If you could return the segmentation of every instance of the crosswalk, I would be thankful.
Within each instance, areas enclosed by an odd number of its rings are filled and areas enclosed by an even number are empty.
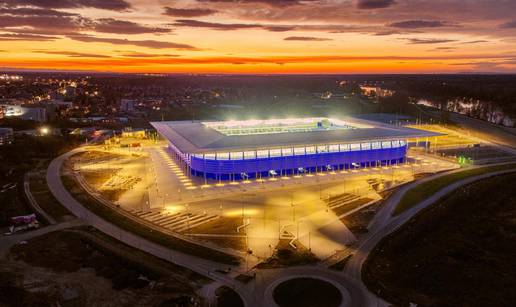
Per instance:
[[[129,212],[156,225],[175,232],[187,232],[191,229],[219,218],[219,216],[217,215],[205,213],[200,213],[178,212],[172,213],[160,210],[141,211],[135,210],[129,210]]]

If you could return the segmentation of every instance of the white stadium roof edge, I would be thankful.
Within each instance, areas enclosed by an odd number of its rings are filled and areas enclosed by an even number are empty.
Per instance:
[[[272,148],[335,144],[370,141],[393,140],[404,140],[410,138],[424,138],[442,135],[438,133],[400,126],[397,126],[350,117],[338,119],[353,127],[353,129],[343,129],[262,134],[236,135],[226,135],[211,127],[213,123],[225,123],[218,121],[172,121],[150,122],[161,136],[170,142],[183,153],[196,154],[230,151],[263,149]]]

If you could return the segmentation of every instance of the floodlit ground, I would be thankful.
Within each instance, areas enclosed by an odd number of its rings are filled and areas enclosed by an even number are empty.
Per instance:
[[[123,204],[125,208],[134,209],[146,209],[149,205],[149,201],[148,194],[150,182],[148,168],[149,159],[143,155],[133,155],[128,152],[120,152],[115,153],[107,152],[90,152],[74,157],[75,167],[92,187],[99,191],[103,196],[117,204]]]
[[[439,125],[410,125],[406,127],[408,127],[428,131],[440,133],[445,134],[443,135],[429,138],[430,144],[430,149],[435,149],[451,147],[465,147],[470,146],[474,144],[478,144],[479,140],[472,136],[467,134],[467,132],[454,129],[450,129]],[[409,142],[416,142],[416,140],[409,140]],[[423,138],[418,141],[425,141]]]
[[[482,134],[455,126],[450,126],[446,127],[441,125],[411,125],[410,127],[423,130],[445,134],[441,136],[433,137],[426,139],[419,139],[420,143],[429,140],[430,144],[430,148],[426,149],[420,148],[420,150],[426,150],[431,153],[436,153],[442,156],[452,159],[463,159],[461,163],[471,163],[480,164],[502,162],[513,158],[516,153],[513,149],[505,146],[501,146],[492,142],[496,135],[491,135],[487,133]],[[416,140],[408,140],[411,142],[416,142]]]
[[[414,152],[409,155],[409,163],[380,167],[294,176],[235,182],[206,182],[201,178],[190,176],[185,170],[168,152],[162,143],[135,148],[120,148],[84,158],[76,164],[76,168],[90,184],[106,198],[110,198],[126,210],[163,228],[182,233],[190,233],[199,239],[211,241],[221,246],[241,250],[250,250],[258,257],[267,258],[272,255],[280,240],[295,242],[309,248],[319,259],[324,259],[354,243],[356,238],[343,222],[345,216],[372,204],[382,198],[377,192],[413,180],[418,174],[432,173],[457,167],[454,163],[441,160],[433,156]],[[220,225],[232,225],[229,229]],[[99,175],[93,176],[96,171]]]

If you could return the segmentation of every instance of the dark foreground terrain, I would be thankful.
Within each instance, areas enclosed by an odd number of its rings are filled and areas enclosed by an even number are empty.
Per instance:
[[[0,259],[0,306],[129,306],[190,307],[199,306],[202,302],[195,292],[208,280],[192,272],[138,251],[98,232],[88,227],[82,227],[53,232],[25,241],[12,247],[6,259]]]
[[[363,269],[363,279],[371,290],[390,302],[402,306],[408,306],[411,302],[421,306],[514,306],[516,299],[516,215],[516,192],[514,185],[516,174],[510,174],[484,180],[459,189],[447,197],[414,218],[399,230],[382,241],[370,255]]]

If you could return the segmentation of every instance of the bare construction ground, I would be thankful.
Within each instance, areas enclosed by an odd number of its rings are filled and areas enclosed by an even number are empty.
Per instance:
[[[0,261],[0,305],[15,306],[154,306],[162,304],[169,306],[194,306],[201,303],[195,291],[207,281],[204,277],[131,248],[91,229],[84,227],[49,233],[14,246],[5,260]]]
[[[516,237],[516,195],[514,191],[515,173],[486,179],[459,189],[419,214],[411,220],[399,230],[387,237],[373,250],[366,262],[362,272],[364,281],[371,290],[388,301],[398,306],[407,306],[412,303],[422,306],[512,306],[516,300]]]

